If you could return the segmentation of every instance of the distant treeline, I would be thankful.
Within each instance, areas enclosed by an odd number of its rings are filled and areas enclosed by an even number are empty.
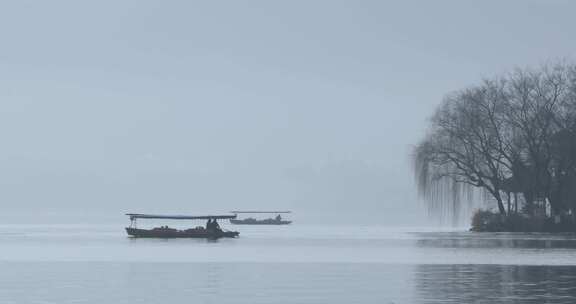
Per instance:
[[[508,217],[548,218],[557,223],[569,221],[574,223],[576,208],[576,65],[568,63],[548,64],[536,69],[519,69],[499,77],[484,80],[480,84],[454,92],[446,97],[431,119],[428,133],[415,149],[414,158],[415,172],[419,191],[429,204],[431,211],[449,208],[458,208],[470,203],[469,194],[480,190],[487,202],[497,208],[498,217],[504,221]]]

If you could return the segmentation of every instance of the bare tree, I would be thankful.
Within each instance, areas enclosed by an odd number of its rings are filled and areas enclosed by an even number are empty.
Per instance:
[[[466,195],[475,189],[480,189],[495,201],[500,214],[505,215],[518,211],[518,194],[522,194],[525,204],[530,207],[534,201],[548,201],[556,214],[574,212],[575,200],[570,198],[576,190],[576,65],[562,64],[544,66],[537,70],[518,70],[503,77],[484,81],[479,85],[459,91],[447,96],[432,118],[429,131],[425,138],[416,148],[414,156],[415,170],[419,192],[425,197],[432,209],[459,209]],[[516,207],[511,209],[512,196]],[[504,206],[505,198],[508,206]]]
[[[505,108],[501,106],[502,96],[502,83],[487,81],[480,86],[457,92],[446,98],[442,105],[433,117],[431,131],[426,138],[416,149],[415,160],[420,192],[427,198],[431,200],[445,198],[432,195],[447,184],[461,184],[464,188],[476,187],[481,188],[492,196],[497,203],[498,208],[502,215],[506,213],[503,202],[502,193],[503,181],[512,169],[511,156],[506,152],[510,150],[510,146],[502,118]],[[459,193],[453,193],[453,206],[458,198]]]
[[[548,200],[554,212],[558,213],[563,207],[563,202],[553,192],[557,185],[561,176],[558,172],[562,171],[554,167],[558,163],[560,141],[568,141],[570,137],[566,132],[570,133],[576,122],[574,95],[570,88],[575,86],[574,67],[563,64],[558,64],[551,66],[545,66],[539,70],[518,70],[509,76],[509,84],[507,88],[509,115],[507,122],[522,144],[520,157],[524,167],[530,169],[515,173],[519,175],[525,175],[521,179],[525,181],[523,193],[529,205],[535,200],[542,201]]]

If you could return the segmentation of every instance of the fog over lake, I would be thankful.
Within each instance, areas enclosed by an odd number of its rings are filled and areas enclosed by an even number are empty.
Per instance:
[[[163,303],[439,303],[574,303],[576,269],[572,258],[576,240],[573,235],[470,233],[468,217],[452,226],[429,216],[415,186],[411,159],[414,147],[426,133],[429,119],[446,94],[519,67],[538,66],[552,60],[576,61],[576,2],[565,0],[463,1],[108,1],[26,1],[0,3],[0,303]],[[240,238],[213,241],[132,239],[126,236],[127,212],[162,214],[212,214],[246,210],[291,210],[292,225],[280,227],[240,227],[221,220],[222,228],[239,230]],[[142,222],[143,227],[162,226],[167,222]],[[168,225],[205,225],[201,222]]]
[[[427,219],[414,191],[410,156],[413,147],[424,134],[427,120],[445,94],[516,66],[536,65],[550,59],[573,58],[576,42],[572,37],[574,3],[567,1],[488,1],[480,3],[405,1],[364,1],[360,3],[328,1],[272,3],[263,1],[212,3],[177,1],[162,3],[154,1],[100,1],[96,3],[20,1],[2,4],[0,27],[3,42],[0,54],[0,137],[2,141],[0,182],[3,220],[25,220],[36,214],[47,220],[68,221],[74,216],[81,221],[93,221],[92,213],[103,219],[128,211],[186,213],[244,208],[295,209],[300,216],[330,213],[323,221],[355,220],[394,225],[418,225]]]

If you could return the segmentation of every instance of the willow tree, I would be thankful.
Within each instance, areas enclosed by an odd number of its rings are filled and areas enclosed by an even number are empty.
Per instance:
[[[529,205],[536,200],[548,201],[555,212],[575,212],[576,201],[572,197],[576,188],[576,156],[573,152],[576,148],[576,65],[556,64],[536,70],[518,70],[503,77],[484,81],[478,85],[454,93],[446,97],[432,117],[429,130],[423,141],[416,147],[414,158],[415,170],[419,192],[429,203],[430,211],[458,210],[471,192],[478,190],[493,201],[502,215],[510,214],[511,195],[522,194],[524,203]],[[509,208],[503,204],[506,198]]]
[[[459,208],[462,196],[470,193],[477,187],[495,200],[499,211],[504,214],[505,210],[502,194],[503,182],[512,168],[512,154],[508,138],[510,134],[506,130],[504,122],[505,109],[502,105],[503,95],[503,83],[499,81],[486,81],[479,86],[463,90],[446,97],[443,103],[432,118],[430,131],[424,140],[417,146],[414,160],[417,179],[420,193],[431,203],[431,207],[438,210],[438,206],[450,206],[454,209]]]

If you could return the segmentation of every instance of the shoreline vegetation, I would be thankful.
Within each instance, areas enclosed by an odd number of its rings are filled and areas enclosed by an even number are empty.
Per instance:
[[[564,218],[557,216],[552,217],[548,216],[536,217],[520,213],[504,216],[498,213],[487,210],[477,210],[474,214],[472,218],[470,231],[477,232],[524,232],[547,233],[572,233],[576,232],[576,222],[571,218]]]
[[[501,76],[484,80],[479,84],[448,94],[431,118],[428,131],[423,140],[416,146],[413,156],[414,171],[419,194],[424,198],[430,213],[446,217],[457,217],[464,210],[484,208],[476,211],[471,221],[472,231],[547,232],[576,232],[576,64],[561,62],[533,68],[518,69]]]

